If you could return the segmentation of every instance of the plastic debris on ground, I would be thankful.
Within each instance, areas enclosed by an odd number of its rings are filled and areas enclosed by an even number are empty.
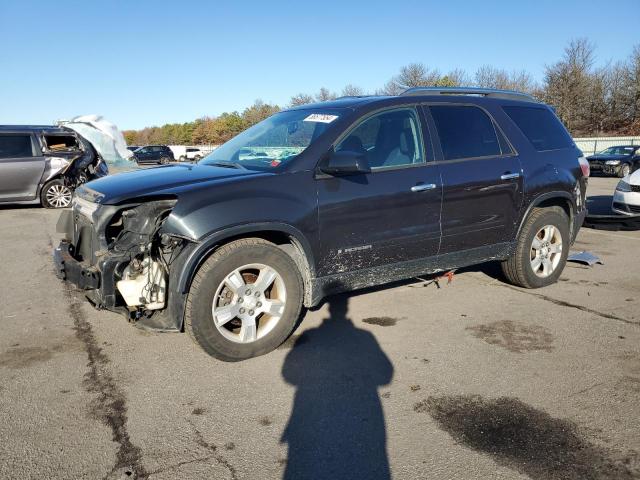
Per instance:
[[[570,253],[568,257],[567,256],[567,261],[579,263],[590,266],[592,266],[597,263],[598,264],[604,265],[604,262],[596,255],[590,252],[586,251],[582,251],[580,252],[576,252]]]
[[[414,288],[425,287],[432,284],[435,284],[439,290],[441,287],[440,282],[447,278],[447,285],[452,283],[455,274],[455,270],[451,270],[441,275],[435,277],[431,279],[426,279],[419,277],[414,277],[421,282],[414,285],[408,285]]]

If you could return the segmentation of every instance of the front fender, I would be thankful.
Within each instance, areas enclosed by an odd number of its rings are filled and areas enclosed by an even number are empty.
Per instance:
[[[307,279],[305,290],[310,292],[310,279],[315,277],[315,263],[313,259],[313,252],[309,243],[299,230],[290,225],[282,223],[254,223],[228,228],[211,234],[201,241],[197,242],[189,242],[181,253],[171,264],[168,285],[167,308],[157,312],[149,318],[144,317],[137,321],[141,326],[161,331],[169,331],[182,330],[187,296],[191,282],[198,268],[216,248],[232,238],[264,232],[278,232],[288,235],[302,254],[308,270],[302,277]]]
[[[304,256],[309,269],[309,275],[315,278],[315,264],[312,247],[309,242],[301,232],[293,226],[283,223],[254,223],[234,226],[217,232],[212,233],[198,243],[187,254],[181,271],[178,278],[177,289],[180,293],[187,294],[191,281],[198,268],[203,262],[219,245],[224,244],[228,240],[235,237],[248,236],[262,232],[277,232],[287,234],[296,245]]]

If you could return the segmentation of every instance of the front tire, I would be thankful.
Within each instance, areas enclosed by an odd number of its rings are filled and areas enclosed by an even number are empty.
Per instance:
[[[53,209],[70,207],[73,195],[71,188],[66,185],[62,179],[55,179],[46,183],[43,187],[40,195],[41,199],[41,203],[43,207]]]
[[[625,164],[621,165],[618,171],[618,176],[619,178],[623,178],[630,174],[631,172],[631,166],[628,164]]]
[[[294,260],[280,248],[266,240],[252,238],[238,240],[223,246],[207,259],[196,273],[188,294],[185,315],[185,329],[194,341],[210,355],[224,361],[237,361],[265,354],[275,349],[290,335],[297,323],[302,305],[303,285],[301,276]]]
[[[565,267],[570,245],[569,218],[561,207],[552,207],[550,208],[537,208],[533,210],[524,224],[517,241],[516,251],[506,260],[502,262],[502,271],[509,282],[517,286],[528,288],[539,288],[555,283]]]

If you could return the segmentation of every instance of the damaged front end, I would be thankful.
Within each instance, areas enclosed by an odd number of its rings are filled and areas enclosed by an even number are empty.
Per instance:
[[[71,210],[63,212],[58,222],[58,231],[66,235],[54,252],[57,277],[72,283],[84,291],[87,298],[95,307],[124,313],[130,320],[144,327],[167,331],[180,329],[181,325],[177,320],[177,312],[166,312],[169,297],[170,267],[190,241],[162,233],[162,225],[176,203],[176,198],[157,198],[117,205],[100,205],[100,194],[84,186],[77,190]]]

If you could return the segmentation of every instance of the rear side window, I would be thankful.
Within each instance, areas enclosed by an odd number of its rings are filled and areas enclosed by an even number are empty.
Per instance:
[[[553,150],[571,147],[573,143],[571,138],[554,113],[547,108],[510,106],[504,106],[503,109],[507,114],[516,124],[537,151],[542,151]]]
[[[0,135],[0,158],[31,157],[33,156],[31,141],[30,135]]]
[[[439,105],[429,107],[437,129],[443,153],[444,160],[448,160],[481,157],[498,156],[502,154],[500,143],[493,122],[485,112],[479,108],[473,106]]]

